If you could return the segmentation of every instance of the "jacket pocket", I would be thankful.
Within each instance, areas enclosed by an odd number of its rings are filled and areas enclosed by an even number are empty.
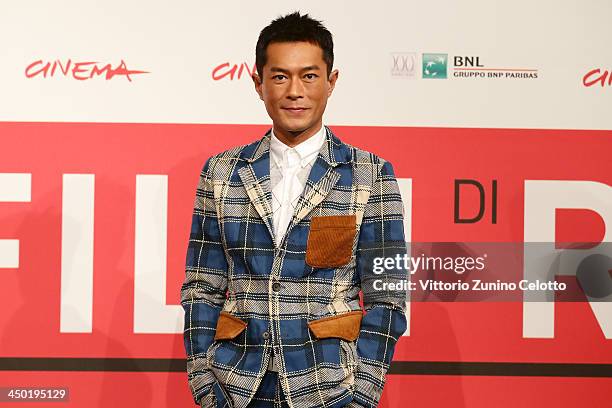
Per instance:
[[[325,216],[316,216],[311,218],[310,229],[307,242],[306,255],[306,262],[310,267],[326,268],[342,266],[348,264],[351,258],[353,245],[356,234],[356,214],[349,215]]]
[[[247,328],[247,322],[244,321],[236,317],[225,311],[221,311],[218,320],[215,333],[214,340],[225,340],[232,339],[239,335],[243,331]]]
[[[325,338],[337,338],[349,341],[354,341],[358,338],[362,320],[363,312],[359,310],[349,312],[337,315],[320,318],[307,323],[311,331],[318,339]]]

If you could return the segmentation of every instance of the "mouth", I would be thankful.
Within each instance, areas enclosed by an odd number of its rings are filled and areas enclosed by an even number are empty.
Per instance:
[[[291,114],[300,114],[306,111],[309,108],[301,107],[283,107],[282,109],[287,112]]]

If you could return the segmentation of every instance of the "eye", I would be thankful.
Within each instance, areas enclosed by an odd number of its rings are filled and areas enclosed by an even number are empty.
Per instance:
[[[303,76],[308,80],[313,80],[317,78],[319,76],[313,73],[309,73]]]
[[[272,77],[273,80],[280,81],[285,79],[286,77],[285,75],[281,74],[277,74]]]

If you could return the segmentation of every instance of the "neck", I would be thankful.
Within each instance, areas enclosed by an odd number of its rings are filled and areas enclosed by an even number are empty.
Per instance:
[[[322,125],[322,120],[321,120],[311,127],[300,131],[290,131],[278,129],[274,126],[273,127],[274,135],[282,142],[286,145],[290,147],[294,147],[308,139],[316,134],[321,129]]]

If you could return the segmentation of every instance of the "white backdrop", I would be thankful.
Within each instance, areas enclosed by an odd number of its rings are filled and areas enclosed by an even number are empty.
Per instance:
[[[336,63],[341,75],[326,118],[327,122],[340,125],[360,125],[577,129],[611,129],[612,87],[583,87],[582,78],[590,69],[612,70],[612,48],[609,44],[612,2],[605,0],[524,0],[504,1],[474,0],[357,2],[353,1],[264,2],[146,1],[52,1],[37,0],[5,4],[0,15],[1,57],[0,84],[4,97],[0,99],[0,121],[62,121],[253,124],[268,123],[268,118],[246,74],[241,79],[213,81],[210,73],[221,63],[254,65],[254,49],[258,33],[273,17],[298,9],[322,20],[335,36]],[[471,79],[450,77],[446,80],[423,79],[418,64],[415,79],[391,76],[393,53],[416,53],[419,61],[421,53],[447,53],[450,71],[453,56],[477,56],[485,68],[537,69],[538,79]],[[115,66],[123,59],[129,69],[150,71],[129,80],[119,76],[107,81],[101,78],[80,81],[64,76],[25,78],[25,68],[35,60],[66,62],[69,58],[76,61],[94,61]]]

